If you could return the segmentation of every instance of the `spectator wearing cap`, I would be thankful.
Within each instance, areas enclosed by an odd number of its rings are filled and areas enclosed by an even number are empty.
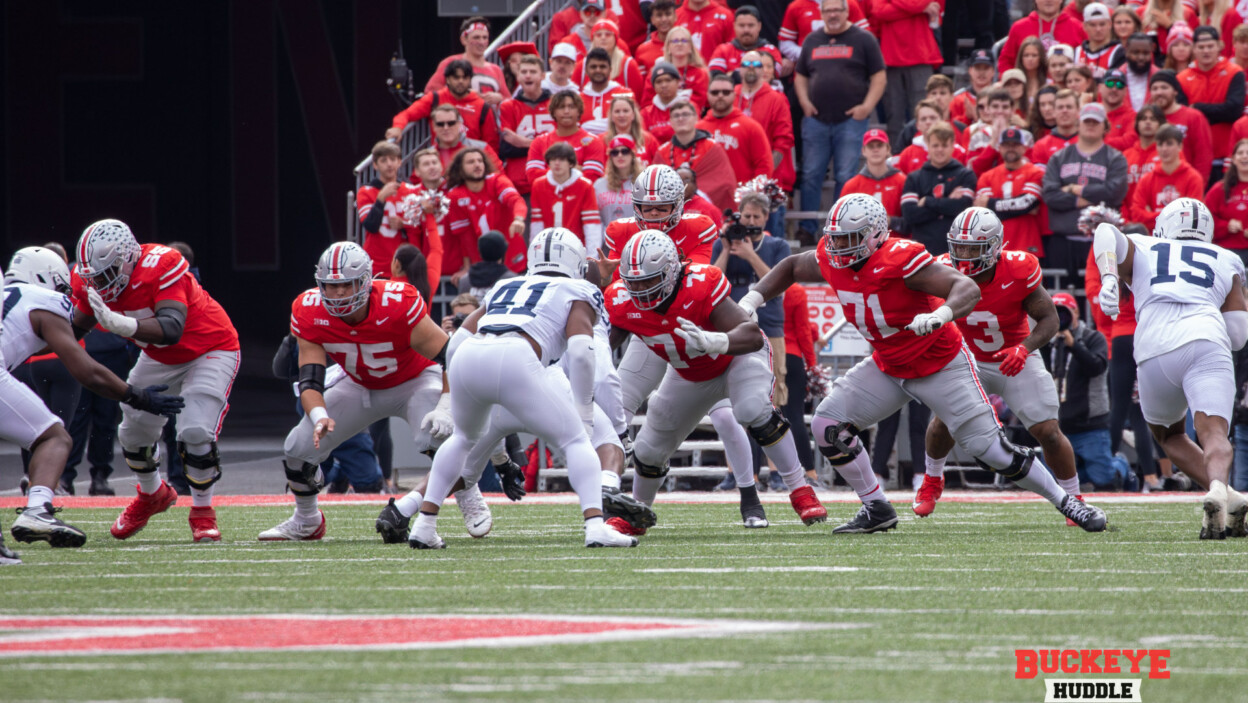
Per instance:
[[[972,54],[967,66],[967,73],[971,82],[970,86],[959,89],[952,96],[949,107],[950,120],[969,125],[976,121],[976,101],[978,96],[992,85],[995,69],[991,51],[984,49],[977,49]]]
[[[652,160],[657,152],[661,142],[643,127],[642,112],[632,93],[622,93],[613,96],[608,106],[608,124],[606,132],[600,138],[605,148],[609,148],[613,138],[618,135],[629,135],[633,144],[632,149],[644,166]]]
[[[1056,44],[1049,48],[1046,55],[1048,78],[1048,83],[1059,86],[1065,86],[1065,76],[1069,68],[1073,65],[1074,49],[1066,44]]]
[[[711,0],[685,0],[677,10],[676,24],[690,31],[693,47],[703,56],[709,56],[716,47],[731,40],[733,36],[733,15],[725,6]]]
[[[998,147],[1003,163],[987,171],[978,178],[976,195],[973,204],[978,207],[985,207],[996,212],[1003,224],[1003,249],[1026,251],[1040,257],[1044,255],[1040,227],[1041,192],[1044,171],[1025,159],[1029,137],[1025,131],[1011,126],[1001,134]]]
[[[553,48],[565,38],[582,22],[581,11],[583,4],[583,0],[575,0],[567,6],[553,15],[548,37],[548,45]],[[595,18],[603,12],[604,3],[594,3]]]
[[[647,129],[661,144],[670,141],[674,132],[670,122],[669,112],[671,105],[680,100],[689,100],[692,91],[680,89],[680,75],[676,68],[661,60],[653,70],[648,85],[653,86],[654,95],[643,102],[641,108],[643,121]]]
[[[535,44],[531,42],[514,42],[501,46],[498,50],[499,60],[504,64],[507,84],[506,93],[513,96],[519,89],[519,81],[520,61],[525,56],[532,56],[540,59],[540,55]]]
[[[1168,33],[1166,42],[1162,47],[1164,58],[1162,67],[1177,72],[1187,69],[1192,63],[1193,59],[1194,33],[1192,28],[1184,22],[1175,22]]]
[[[1240,140],[1235,144],[1228,162],[1224,178],[1210,189],[1204,200],[1213,216],[1215,226],[1213,243],[1232,251],[1243,260],[1248,260],[1248,140]]]
[[[1160,69],[1153,63],[1154,39],[1146,34],[1137,32],[1129,37],[1126,43],[1126,72],[1129,102],[1133,110],[1139,111],[1143,105],[1149,102],[1149,82],[1153,74]]]
[[[598,21],[592,28],[591,46],[578,62],[573,74],[573,82],[583,86],[588,85],[589,79],[584,66],[588,53],[595,49],[601,49],[606,52],[609,63],[608,79],[617,83],[627,90],[639,95],[643,89],[642,75],[637,61],[625,51],[619,39],[619,31],[615,22],[604,19]]]
[[[1093,72],[1093,77],[1099,79],[1112,68],[1125,61],[1125,47],[1113,37],[1110,10],[1105,4],[1098,2],[1091,2],[1084,7],[1082,17],[1083,27],[1088,38],[1075,48],[1074,60],[1075,64],[1088,66]]]
[[[1012,110],[1010,116],[1010,122],[1016,126],[1024,127],[1028,124],[1029,104],[1031,100],[1026,93],[1028,86],[1028,79],[1024,71],[1018,68],[1014,68],[1006,71],[1001,78],[1001,85],[1007,92],[1012,102]],[[1039,90],[1035,101],[1038,103]]]
[[[1154,169],[1142,177],[1133,192],[1133,197],[1127,209],[1127,220],[1143,224],[1150,232],[1155,228],[1157,217],[1165,206],[1181,197],[1201,199],[1205,192],[1205,179],[1192,167],[1183,161],[1181,156],[1183,133],[1175,125],[1167,125],[1158,130],[1156,142],[1159,162]]]
[[[578,86],[572,81],[572,75],[576,65],[576,51],[570,44],[560,43],[553,46],[549,63],[550,69],[542,83],[542,87],[553,95],[563,90],[579,90]]]
[[[804,116],[801,125],[803,141],[802,208],[811,211],[820,209],[823,184],[830,162],[834,173],[835,185],[834,195],[838,197],[844,185],[857,171],[862,138],[868,128],[868,119],[884,93],[887,80],[886,67],[878,43],[872,35],[848,22],[847,0],[822,0],[823,28],[807,36],[797,61],[794,88]],[[800,224],[811,240],[817,226],[813,219]]]
[[[466,18],[461,24],[460,41],[464,48],[464,53],[449,56],[441,61],[425,86],[424,93],[432,93],[446,86],[445,75],[447,66],[453,61],[464,60],[470,64],[472,77],[471,88],[490,106],[498,105],[506,97],[507,83],[502,67],[485,59],[485,52],[490,42],[490,33],[488,20],[480,16]]]
[[[947,233],[955,217],[971,205],[975,193],[976,178],[973,172],[954,159],[955,135],[953,127],[945,122],[938,122],[923,134],[929,157],[922,167],[906,176],[901,201],[902,214],[914,240],[922,243],[934,256],[948,252]]]
[[[700,112],[706,106],[706,94],[709,78],[702,55],[694,48],[689,30],[682,26],[677,26],[668,32],[662,62],[672,66],[678,74],[680,90],[689,90],[686,98],[692,101]],[[652,81],[646,81],[646,88],[643,94],[643,104],[657,93]]]
[[[482,299],[499,280],[516,277],[517,273],[509,269],[503,262],[509,250],[507,240],[499,231],[491,230],[481,235],[477,242],[477,248],[480,258],[469,266],[458,282],[457,287],[460,296],[467,295]],[[458,297],[452,304],[452,312],[459,302]]]
[[[1124,203],[1133,202],[1134,190],[1141,178],[1155,168],[1159,160],[1157,153],[1156,137],[1161,127],[1166,124],[1164,113],[1157,106],[1149,104],[1144,106],[1135,116],[1134,124],[1136,139],[1135,143],[1123,151],[1128,167],[1128,189]]]
[[[1066,269],[1068,281],[1077,281],[1077,271],[1083,267],[1091,246],[1091,237],[1078,232],[1077,221],[1082,209],[1094,204],[1101,204],[1117,209],[1122,207],[1127,187],[1127,165],[1122,153],[1105,144],[1106,120],[1104,107],[1098,103],[1089,103],[1080,110],[1079,139],[1055,153],[1047,164],[1043,181],[1042,196],[1048,210],[1049,227],[1053,233],[1044,244],[1046,267]]]
[[[1054,108],[1055,126],[1049,134],[1037,140],[1027,154],[1028,159],[1043,169],[1054,154],[1079,138],[1081,113],[1078,96],[1071,90],[1061,89],[1056,94],[1054,100]]]
[[[1178,126],[1185,134],[1183,156],[1207,181],[1212,168],[1213,153],[1212,134],[1207,118],[1200,112],[1181,103],[1187,99],[1183,92],[1179,80],[1173,71],[1161,70],[1152,75],[1149,81],[1150,102],[1161,109],[1168,123]]]
[[[1126,75],[1119,69],[1113,69],[1103,75],[1099,89],[1099,98],[1106,110],[1107,122],[1109,126],[1105,140],[1112,147],[1124,152],[1138,141],[1134,126],[1136,112],[1127,101],[1126,86]]]
[[[998,71],[1002,73],[1014,65],[1023,41],[1030,37],[1040,37],[1046,48],[1057,42],[1071,46],[1080,45],[1087,37],[1081,24],[1078,19],[1061,12],[1062,0],[1036,0],[1034,11],[1016,22],[1011,26],[1007,39],[1001,50],[998,62]]]
[[[760,12],[755,5],[743,5],[736,10],[733,24],[734,38],[713,48],[707,69],[713,73],[731,73],[737,72],[744,54],[771,45],[768,41],[761,38],[762,24]]]
[[[604,0],[581,0],[579,12],[579,22],[571,27],[566,35],[561,37],[556,45],[551,39],[551,47],[561,44],[566,44],[572,47],[575,53],[575,60],[579,60],[592,47],[594,28],[597,23],[603,20],[614,20],[615,15],[605,10]]]
[[[1186,6],[1182,0],[1148,0],[1138,6],[1136,11],[1141,19],[1143,32],[1156,36],[1158,43],[1164,50],[1167,45],[1169,34],[1174,24],[1184,22],[1189,28],[1199,25],[1198,16],[1193,7]]]
[[[900,141],[902,129],[911,116],[910,111],[925,96],[927,80],[932,76],[934,66],[939,67],[944,60],[931,28],[939,26],[945,5],[944,0],[937,0],[921,5],[910,0],[870,0],[870,13],[887,70],[887,83],[883,100],[887,121],[887,129],[892,139]]]
[[[788,68],[785,74],[794,66],[800,55],[802,45],[809,34],[822,28],[824,23],[822,15],[821,0],[791,0],[785,10],[778,36],[779,41],[780,59]],[[847,0],[848,12],[848,21],[864,31],[873,31],[862,8],[864,4],[869,5],[869,0]]]
[[[578,93],[569,90],[560,92],[552,96],[548,106],[549,114],[553,118],[555,129],[538,135],[530,144],[526,166],[526,174],[531,185],[546,174],[545,153],[555,142],[565,142],[572,146],[576,153],[577,161],[586,178],[593,182],[604,174],[605,150],[601,141],[583,129],[580,124],[584,114],[584,102]]]
[[[611,100],[615,95],[632,92],[610,78],[611,60],[607,51],[599,47],[593,47],[584,59],[586,82],[580,91],[585,107],[585,113],[582,117],[582,127],[592,135],[601,135],[607,130],[609,118],[609,107]]]
[[[888,165],[890,154],[889,141],[886,131],[879,129],[873,129],[864,134],[862,152],[865,163],[861,171],[848,181],[842,191],[842,196],[849,194],[860,193],[873,197],[883,205],[890,218],[890,228],[895,234],[906,231],[901,209],[901,197],[905,184],[906,174]]]
[[[762,52],[752,51],[742,55],[740,70],[743,82],[737,88],[735,105],[744,114],[758,122],[767,136],[770,145],[774,174],[782,189],[787,192],[793,189],[796,179],[795,169],[792,156],[794,137],[790,103],[783,92],[774,89],[764,80],[763,63],[765,59]],[[774,210],[771,217],[781,220],[780,226],[769,221],[769,231],[783,232],[783,206]]]
[[[725,150],[731,163],[737,183],[744,183],[758,176],[771,177],[773,173],[773,154],[767,135],[759,123],[752,118],[744,115],[735,105],[735,93],[732,79],[725,74],[720,74],[711,79],[708,92],[709,110],[704,118],[697,123],[697,129],[707,131],[713,140]]]
[[[386,132],[386,139],[398,139],[409,122],[428,118],[436,106],[451,105],[459,111],[466,127],[468,138],[481,141],[491,145],[497,145],[499,136],[497,122],[493,110],[479,94],[472,90],[473,68],[467,60],[457,59],[447,63],[443,70],[446,86],[436,90],[427,92],[402,111],[394,116],[391,127]],[[499,85],[503,84],[500,68]]]
[[[528,151],[534,139],[540,134],[554,129],[554,122],[549,113],[550,92],[542,87],[543,68],[541,59],[535,55],[521,55],[518,72],[519,87],[514,97],[504,101],[499,107],[501,124],[500,156],[504,159],[503,170],[523,196],[530,192],[530,185],[525,171],[527,164]]]
[[[674,167],[688,165],[695,173],[703,191],[716,208],[729,209],[735,205],[734,198],[737,181],[732,164],[726,152],[708,131],[698,128],[697,111],[691,102],[678,100],[669,107],[669,114],[673,130],[672,139],[661,146],[654,162]]]
[[[601,221],[605,227],[616,220],[633,216],[632,185],[644,166],[636,153],[636,144],[630,134],[622,133],[612,137],[607,154],[606,174],[594,183],[595,196],[598,203]]]
[[[655,28],[637,48],[633,55],[640,64],[642,72],[647,75],[662,58],[667,34],[675,24],[676,10],[676,0],[655,0],[650,6],[650,24]]]
[[[1241,68],[1220,54],[1221,46],[1218,30],[1210,26],[1200,26],[1194,32],[1194,64],[1178,74],[1178,80],[1192,108],[1204,115],[1210,126],[1213,155],[1211,179],[1221,179],[1224,160],[1229,156],[1231,130],[1234,122],[1244,114],[1246,92],[1244,72]]]

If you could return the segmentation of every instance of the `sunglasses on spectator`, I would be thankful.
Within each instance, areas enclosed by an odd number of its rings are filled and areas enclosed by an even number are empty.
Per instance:
[[[707,94],[711,96],[730,95],[733,93],[733,90],[729,89],[727,90],[709,90]]]
[[[1112,79],[1104,81],[1104,85],[1108,88],[1115,89],[1121,89],[1125,87],[1125,81],[1115,79]]]
[[[691,42],[691,39],[681,38],[674,38],[669,40],[671,43],[678,44],[687,44]]]
[[[608,152],[609,156],[613,157],[627,155],[631,155],[632,151],[626,148],[620,148],[618,149],[613,149]]]
[[[455,126],[460,123],[457,121],[435,121],[434,123],[435,127],[442,127],[440,128]]]
[[[740,65],[743,67],[747,67],[762,68],[762,63],[760,59],[755,61],[742,61]]]

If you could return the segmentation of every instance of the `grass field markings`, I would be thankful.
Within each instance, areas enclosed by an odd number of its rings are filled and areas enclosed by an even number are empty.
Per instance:
[[[753,567],[715,567],[699,568],[695,567],[673,568],[657,568],[633,569],[634,573],[691,573],[708,574],[731,573],[763,573],[782,572],[786,573],[799,572],[858,572],[860,567],[838,566],[787,566],[767,567],[755,566]]]

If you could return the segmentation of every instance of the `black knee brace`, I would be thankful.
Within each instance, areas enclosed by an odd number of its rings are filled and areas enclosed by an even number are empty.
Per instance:
[[[192,453],[187,450],[185,442],[178,442],[178,450],[185,467],[208,471],[213,471],[212,478],[205,480],[196,479],[189,471],[185,473],[187,481],[193,489],[207,490],[221,478],[221,472],[219,464],[219,454],[216,442],[211,442],[209,453],[201,455]]]
[[[137,473],[150,473],[158,470],[159,465],[155,458],[156,454],[156,446],[149,446],[136,451],[131,451],[123,449],[123,456],[127,464],[131,470]]]
[[[782,439],[789,430],[790,425],[780,412],[773,407],[773,412],[763,425],[748,428],[749,433],[759,445],[765,447],[774,445]]]
[[[862,450],[862,442],[853,442],[860,436],[860,429],[850,422],[843,422],[838,424],[826,427],[824,437],[826,445],[820,445],[819,450],[828,460],[831,465],[838,466],[850,463]]]
[[[670,464],[666,463],[660,467],[653,466],[637,460],[634,455],[635,470],[638,476],[647,478],[660,479],[666,476],[670,469]]]
[[[1004,429],[999,432],[999,440],[1004,448],[1012,454],[1012,460],[1009,466],[1002,469],[993,468],[978,458],[974,460],[982,468],[992,471],[1011,481],[1017,481],[1028,474],[1035,458],[1035,452],[1033,448],[1022,447],[1010,442],[1006,436]]]
[[[292,493],[297,496],[316,496],[324,485],[319,466],[305,462],[298,468],[291,468],[289,463],[283,461],[286,477]],[[308,485],[308,489],[296,489],[294,484]]]

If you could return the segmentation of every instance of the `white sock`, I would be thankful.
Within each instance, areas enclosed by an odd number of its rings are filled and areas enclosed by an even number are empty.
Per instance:
[[[663,479],[659,478],[651,478],[635,475],[633,485],[633,497],[649,506],[653,505],[658,490],[662,483]]]
[[[926,454],[925,459],[925,471],[926,475],[936,478],[942,478],[944,471],[947,457],[936,458]]]
[[[1079,495],[1080,491],[1079,478],[1076,476],[1066,479],[1056,479],[1056,481],[1061,488],[1067,493],[1073,495]]]
[[[780,441],[763,448],[764,454],[768,457],[779,472],[787,488],[791,492],[806,486],[806,477],[797,454],[796,447],[791,434],[786,432]]]
[[[745,428],[737,421],[730,407],[725,406],[713,410],[708,414],[724,448],[725,459],[733,473],[737,486],[746,486],[754,484],[753,467],[753,454]]]
[[[418,512],[415,519],[411,524],[410,537],[422,532],[427,534],[436,532],[437,515],[432,515],[422,512]]]
[[[1060,506],[1067,493],[1056,481],[1048,469],[1038,456],[1034,461],[1027,475],[1014,482],[1021,487],[1038,494],[1045,498],[1056,507]]]
[[[602,472],[602,485],[604,489],[609,488],[620,489],[622,477],[613,471],[604,469]]]
[[[423,496],[420,491],[414,489],[394,502],[396,507],[403,516],[410,518],[418,512],[421,504],[423,503]]]
[[[318,495],[302,496],[295,496],[295,509],[294,516],[298,521],[306,524],[315,522],[319,523],[320,518],[318,507]]]
[[[878,500],[886,500],[886,496],[878,480],[871,467],[868,454],[865,450],[859,452],[849,463],[834,467],[854,490],[863,502]]]
[[[147,472],[136,472],[139,489],[143,494],[151,494],[155,492],[160,488],[162,481],[159,470]]]
[[[585,527],[587,531],[604,525],[604,517],[600,515],[595,517],[585,518]]]
[[[214,487],[203,490],[191,487],[192,505],[195,507],[211,507]]]
[[[27,505],[27,509],[36,509],[42,512],[46,503],[52,503],[54,496],[54,490],[48,487],[31,485],[29,489]]]

